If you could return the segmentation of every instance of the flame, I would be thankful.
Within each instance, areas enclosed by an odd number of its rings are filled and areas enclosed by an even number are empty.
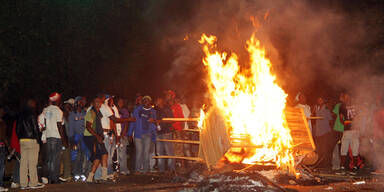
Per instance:
[[[200,110],[200,115],[197,125],[197,126],[201,131],[203,129],[203,125],[205,117],[204,106],[203,104],[203,106]]]
[[[203,50],[205,54],[203,62],[207,69],[208,73],[208,87],[213,105],[217,107],[225,118],[232,144],[232,147],[225,155],[228,161],[248,164],[252,164],[266,162],[274,162],[280,168],[294,172],[294,160],[292,152],[292,138],[284,116],[287,95],[282,88],[279,87],[275,81],[275,77],[271,72],[271,62],[266,56],[265,49],[260,45],[260,41],[256,39],[253,34],[247,42],[247,50],[249,54],[249,67],[245,69],[241,69],[238,62],[238,56],[234,53],[229,55],[225,52],[216,51],[216,37],[203,34],[198,42],[203,45]]]

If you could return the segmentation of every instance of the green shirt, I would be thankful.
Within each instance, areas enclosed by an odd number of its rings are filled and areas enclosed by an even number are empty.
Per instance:
[[[87,129],[87,125],[86,127],[87,122],[93,123],[92,124],[92,129],[95,130],[96,128],[96,124],[95,122],[96,118],[96,114],[92,109],[88,111],[85,116],[85,125],[84,136],[93,136]]]
[[[332,112],[337,115],[334,125],[334,130],[336,131],[343,132],[344,130],[344,126],[341,122],[340,119],[339,110],[340,112],[340,107],[342,103],[337,103],[339,104],[336,104]]]

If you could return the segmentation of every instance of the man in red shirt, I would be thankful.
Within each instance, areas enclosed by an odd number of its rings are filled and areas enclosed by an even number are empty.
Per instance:
[[[175,101],[176,95],[172,90],[168,90],[165,97],[168,104],[172,111],[174,119],[175,118],[184,118],[183,112],[181,106]],[[181,122],[174,122],[171,129],[175,130],[174,131],[173,138],[177,140],[183,140],[183,134],[182,129],[184,124]],[[175,143],[174,146],[174,151],[176,156],[184,156],[183,144],[177,143]],[[183,168],[184,161],[181,161]]]

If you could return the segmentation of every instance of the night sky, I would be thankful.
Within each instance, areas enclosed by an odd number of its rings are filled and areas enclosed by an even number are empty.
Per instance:
[[[359,1],[354,0],[334,1],[277,1],[267,2],[258,0],[220,1],[196,0],[68,0],[64,1],[52,0],[33,0],[13,1],[7,0],[0,3],[0,81],[1,91],[0,100],[4,103],[15,106],[24,98],[33,97],[39,100],[46,100],[49,93],[55,91],[62,93],[64,98],[74,97],[81,94],[91,97],[100,92],[110,93],[132,99],[138,92],[160,97],[165,89],[172,89],[187,98],[191,104],[200,101],[205,91],[204,71],[201,47],[197,42],[202,33],[215,34],[219,39],[219,48],[231,52],[239,53],[241,63],[246,66],[247,58],[244,48],[246,41],[253,32],[265,46],[273,63],[273,71],[277,74],[278,81],[291,97],[301,90],[312,100],[318,95],[334,98],[340,90],[347,90],[359,95],[382,89],[382,82],[384,47],[384,2],[371,0]],[[250,16],[256,18],[260,24],[256,29],[250,20]]]

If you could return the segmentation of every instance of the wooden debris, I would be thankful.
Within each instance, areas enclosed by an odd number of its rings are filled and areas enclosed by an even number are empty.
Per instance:
[[[185,140],[177,140],[161,139],[157,139],[157,141],[163,142],[167,142],[180,143],[195,144],[200,144],[200,143],[199,141]]]
[[[203,159],[196,157],[192,157],[176,156],[154,156],[151,158],[160,159],[182,159],[186,160],[201,161],[202,163]]]

